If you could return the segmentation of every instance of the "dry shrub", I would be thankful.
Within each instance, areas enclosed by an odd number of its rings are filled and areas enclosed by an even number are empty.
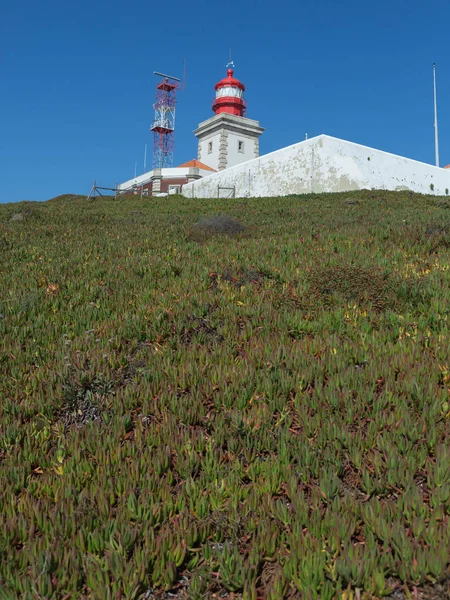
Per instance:
[[[328,266],[312,268],[309,272],[308,277],[310,285],[310,301],[314,300],[328,306],[336,304],[341,298],[346,302],[354,302],[365,306],[370,305],[375,311],[383,311],[393,307],[415,306],[428,301],[430,295],[426,279],[420,278],[402,279],[395,275],[387,273],[376,267],[367,268],[350,265],[332,265]]]
[[[21,209],[20,212],[16,212],[11,214],[7,220],[11,223],[21,223],[25,221],[36,220],[41,220],[42,214],[43,206],[45,210],[45,205],[39,205],[35,202],[29,202],[25,201],[15,205]]]
[[[205,241],[217,235],[226,235],[230,237],[236,237],[242,234],[246,231],[247,227],[237,219],[226,215],[215,215],[217,216],[205,217],[199,220],[190,230],[188,234],[188,237],[193,240],[199,242]]]
[[[397,297],[395,286],[387,274],[376,268],[366,268],[349,265],[331,265],[324,267],[320,266],[312,269],[309,273],[310,292],[317,299],[327,304],[333,303],[333,298],[340,296],[347,302],[370,303],[377,310],[384,310],[396,303]]]
[[[211,282],[209,288],[214,289],[218,287],[219,281],[224,281],[237,288],[240,288],[245,285],[250,284],[259,285],[269,276],[256,269],[241,269],[233,271],[232,269],[227,269],[222,273],[213,272],[209,275]]]

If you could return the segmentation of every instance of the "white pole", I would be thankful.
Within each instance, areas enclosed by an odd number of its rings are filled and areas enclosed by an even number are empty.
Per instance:
[[[436,66],[434,62],[433,67],[434,93],[434,118],[435,140],[435,154],[436,166],[439,167],[439,151],[438,130],[437,107],[437,102],[436,79]]]
[[[146,165],[147,149],[147,144],[145,144],[144,153],[144,174],[146,170]]]
[[[135,162],[135,165],[134,178],[136,178],[137,172],[137,162]]]

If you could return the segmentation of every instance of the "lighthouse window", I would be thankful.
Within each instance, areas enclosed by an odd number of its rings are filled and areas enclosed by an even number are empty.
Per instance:
[[[216,92],[216,98],[225,97],[233,97],[242,98],[243,96],[243,91],[240,89],[235,87],[229,86],[225,86],[227,87],[219,88]]]
[[[239,140],[238,143],[238,152],[243,153],[244,153],[244,141]]]
[[[208,154],[211,154],[212,152],[213,146],[213,142],[211,141],[209,142],[208,143]]]

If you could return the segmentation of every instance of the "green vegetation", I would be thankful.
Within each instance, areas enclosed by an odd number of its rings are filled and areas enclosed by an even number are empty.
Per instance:
[[[65,196],[43,204],[0,205],[0,599],[156,599],[170,590],[180,598],[230,597],[246,599],[330,598],[415,597],[413,587],[435,589],[448,578],[450,547],[450,413],[449,400],[450,378],[450,217],[448,201],[402,192],[357,192],[272,199],[192,201],[180,197],[89,200]]]

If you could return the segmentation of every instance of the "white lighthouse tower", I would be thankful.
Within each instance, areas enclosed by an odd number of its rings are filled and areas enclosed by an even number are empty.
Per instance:
[[[227,76],[215,85],[216,93],[212,108],[215,115],[199,124],[194,133],[198,140],[198,160],[217,171],[222,170],[249,160],[259,157],[259,137],[264,130],[257,121],[246,117],[246,103],[243,96],[245,89],[244,84],[234,77],[233,71],[230,67],[227,72]]]

